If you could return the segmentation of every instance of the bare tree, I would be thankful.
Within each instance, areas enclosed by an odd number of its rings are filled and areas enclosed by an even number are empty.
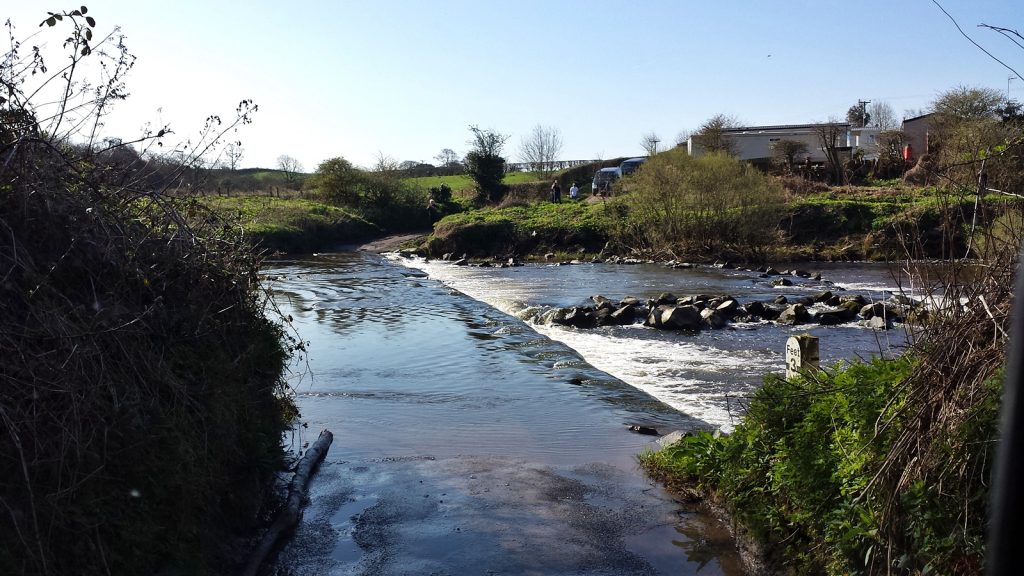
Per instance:
[[[640,143],[643,149],[644,149],[648,156],[653,156],[657,154],[658,147],[658,143],[662,141],[655,132],[652,131],[642,136]]]
[[[399,161],[385,154],[381,151],[378,151],[373,169],[371,170],[374,172],[381,173],[385,173],[397,171],[399,168]]]
[[[804,154],[808,151],[808,145],[804,142],[797,140],[787,139],[783,139],[772,143],[771,148],[774,156],[785,168],[787,172],[792,172],[797,156]]]
[[[700,148],[707,152],[724,152],[731,155],[735,155],[735,144],[728,136],[726,132],[731,129],[738,128],[741,124],[736,117],[725,114],[717,114],[703,123],[692,136]]]
[[[845,135],[845,125],[840,123],[834,118],[830,118],[828,122],[816,124],[814,130],[820,148],[825,155],[830,168],[833,174],[833,183],[840,185],[846,184],[846,175],[838,150],[844,143],[841,137]]]
[[[554,171],[552,165],[561,153],[563,143],[560,132],[557,128],[542,126],[538,124],[528,136],[523,137],[520,146],[520,159],[530,166],[531,171],[541,173],[549,173]]]
[[[438,155],[434,157],[443,168],[459,161],[459,156],[455,151],[449,148],[444,148]]]
[[[687,145],[691,135],[690,131],[686,129],[681,129],[677,134],[675,140],[676,147],[680,146]]]
[[[277,158],[277,163],[278,169],[284,172],[286,181],[292,182],[297,174],[303,170],[303,166],[299,161],[292,157],[287,155],[282,155]]]
[[[227,167],[232,171],[238,170],[241,160],[244,155],[244,150],[240,142],[229,142],[225,148],[224,154]]]
[[[889,131],[899,129],[900,123],[895,111],[890,104],[884,101],[878,101],[872,103],[868,110],[871,121],[871,126],[880,128],[883,131]]]
[[[902,175],[905,168],[905,162],[903,156],[903,149],[905,142],[905,137],[903,131],[896,129],[883,130],[879,133],[876,143],[876,149],[878,156],[878,161],[873,170],[873,177],[878,178],[890,178]]]

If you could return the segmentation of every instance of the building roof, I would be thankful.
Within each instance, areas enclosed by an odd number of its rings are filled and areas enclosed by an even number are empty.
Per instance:
[[[924,119],[933,115],[935,113],[928,113],[922,115],[911,118],[904,119],[903,122],[904,123],[920,120]]]
[[[811,129],[830,124],[834,124],[838,126],[850,128],[850,123],[846,122],[837,122],[833,123],[817,123],[811,124],[789,125],[750,126],[723,130],[723,132],[728,133],[761,132],[771,132],[789,130]]]

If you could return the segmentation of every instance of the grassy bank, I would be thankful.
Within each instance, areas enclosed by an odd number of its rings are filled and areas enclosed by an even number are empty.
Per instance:
[[[533,253],[543,253],[554,250],[576,252],[581,251],[598,252],[607,240],[613,211],[607,204],[565,201],[561,203],[537,202],[500,208],[484,208],[451,215],[440,221],[425,246],[428,253],[438,255],[448,252],[465,253],[478,257],[513,255],[523,256]]]
[[[247,234],[269,250],[288,252],[327,250],[345,243],[396,232],[426,229],[431,224],[424,208],[429,189],[445,183],[455,191],[451,200],[438,203],[440,220],[420,250],[435,256],[449,252],[484,257],[514,254],[521,256],[556,253],[598,253],[607,243],[622,255],[702,261],[887,260],[906,257],[940,259],[963,256],[971,245],[971,225],[982,231],[1016,213],[1015,200],[994,194],[981,198],[977,211],[974,196],[933,187],[910,187],[887,181],[878,186],[831,187],[794,178],[768,178],[727,158],[666,157],[652,160],[634,176],[620,181],[612,198],[594,202],[584,182],[581,202],[556,205],[547,202],[549,184],[528,173],[506,175],[507,193],[498,204],[481,203],[468,176],[424,177],[398,181],[359,172],[355,191],[333,193],[314,176],[304,198],[256,196],[208,197],[204,202],[224,216],[236,217]],[[589,167],[577,167],[556,176],[563,181],[588,172]],[[373,187],[389,190],[390,204],[381,204]],[[679,164],[691,175],[679,180]]]
[[[534,254],[550,251],[573,252],[582,247],[595,252],[607,242],[634,255],[667,256],[698,261],[721,259],[758,260],[884,260],[904,257],[909,250],[918,258],[960,257],[966,252],[975,213],[974,197],[957,197],[936,188],[847,187],[806,194],[789,194],[775,209],[771,229],[766,232],[772,242],[755,242],[741,239],[713,245],[654,238],[644,230],[665,224],[646,222],[639,214],[635,194],[627,192],[601,202],[554,205],[543,199],[546,191],[513,187],[513,198],[500,206],[477,208],[465,206],[465,211],[442,219],[424,249],[433,255],[449,252],[487,256],[501,253]],[[976,221],[982,231],[1004,215],[1015,211],[1014,201],[1000,195],[983,197]]]
[[[971,301],[997,302],[990,315],[979,306],[954,311],[915,328],[918,340],[910,351],[899,359],[852,363],[791,380],[770,376],[750,400],[746,414],[730,436],[696,433],[673,445],[640,456],[645,470],[679,493],[717,503],[730,514],[742,535],[764,552],[764,560],[772,569],[789,574],[981,574],[988,499],[997,430],[1006,334],[990,325],[1006,328],[1013,267],[1008,260],[994,265],[985,282],[997,287],[982,288],[982,282],[956,295]]]
[[[251,242],[263,249],[291,253],[309,252],[332,249],[342,244],[380,235],[382,229],[354,212],[315,200],[292,198],[279,198],[263,196],[235,196],[231,197],[209,197],[202,199],[203,203],[229,221],[237,222]]]

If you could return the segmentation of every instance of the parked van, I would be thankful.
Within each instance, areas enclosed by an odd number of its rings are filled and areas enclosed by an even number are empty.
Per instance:
[[[629,158],[622,162],[619,167],[620,175],[622,176],[626,176],[630,174],[640,167],[643,163],[647,161],[646,157]]]
[[[595,173],[592,184],[592,192],[596,195],[610,194],[612,185],[621,175],[620,169],[615,166],[610,168],[603,168]]]

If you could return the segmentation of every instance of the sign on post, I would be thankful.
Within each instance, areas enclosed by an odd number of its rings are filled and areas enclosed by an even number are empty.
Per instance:
[[[805,372],[812,372],[819,369],[819,338],[805,334],[798,336],[790,337],[786,344],[786,378],[791,379]]]

